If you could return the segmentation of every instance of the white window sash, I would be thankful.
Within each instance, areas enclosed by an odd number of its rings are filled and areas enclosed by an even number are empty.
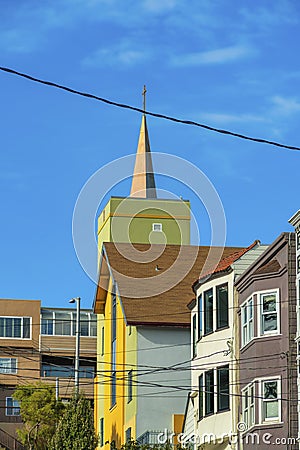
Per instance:
[[[281,421],[281,378],[279,377],[271,377],[269,378],[260,379],[259,382],[259,408],[260,422],[261,424],[266,423],[277,423]],[[264,384],[267,382],[277,382],[277,399],[264,399]],[[266,418],[264,418],[264,407],[265,403],[270,402],[274,402],[277,401],[278,405],[278,416],[274,417]]]
[[[247,425],[247,429],[251,428],[255,423],[255,387],[254,383],[252,383],[248,385],[242,390],[242,412],[243,422]],[[251,394],[252,388],[253,390],[253,399],[251,399],[252,395]],[[246,404],[246,397],[247,399],[247,407]]]
[[[254,313],[253,304],[253,298],[252,296],[244,302],[241,306],[241,312],[242,334],[242,347],[246,346],[254,337],[254,330],[253,311]]]
[[[269,336],[276,335],[280,334],[280,315],[279,300],[280,302],[279,295],[279,289],[269,289],[271,290],[257,292],[258,310],[259,317],[258,324],[258,336]],[[272,294],[273,292],[275,295],[275,300],[276,310],[274,311],[267,312],[263,312],[263,296]],[[271,314],[277,315],[276,316],[277,327],[276,330],[271,330],[263,331],[263,316],[268,315]]]

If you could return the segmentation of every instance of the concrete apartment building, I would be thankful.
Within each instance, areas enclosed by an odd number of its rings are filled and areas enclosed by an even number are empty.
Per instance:
[[[21,426],[18,403],[12,398],[16,386],[39,381],[52,384],[58,384],[60,398],[67,399],[72,396],[74,383],[75,329],[76,319],[76,310],[64,308],[42,308],[40,300],[22,300],[0,299],[0,431],[15,437],[16,429]],[[93,401],[93,382],[96,359],[96,319],[91,310],[83,309],[81,313],[80,362],[80,389]]]
[[[238,294],[239,327],[238,331],[239,353],[239,422],[244,425],[240,429],[240,444],[242,449],[265,448],[268,444],[267,439],[280,450],[299,449],[299,444],[295,442],[298,435],[298,421],[297,374],[296,359],[297,355],[295,338],[297,333],[295,269],[296,262],[295,251],[295,233],[282,233],[254,263],[241,275],[235,284]]]

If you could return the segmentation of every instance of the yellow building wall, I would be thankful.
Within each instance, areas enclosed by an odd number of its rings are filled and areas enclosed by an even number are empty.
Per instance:
[[[133,437],[135,432],[136,400],[135,388],[133,382],[133,399],[128,404],[128,371],[136,368],[136,331],[135,327],[131,327],[131,332],[129,335],[129,328],[125,323],[124,317],[120,300],[117,295],[116,322],[116,370],[117,374],[116,387],[116,402],[113,406],[111,403],[111,374],[112,364],[111,349],[112,327],[112,295],[110,291],[112,290],[112,280],[110,280],[109,287],[109,291],[107,295],[104,315],[99,315],[98,322],[98,328],[97,351],[98,358],[97,363],[97,377],[95,381],[95,426],[97,434],[100,434],[100,421],[103,416],[104,420],[104,429],[103,444],[114,441],[118,449],[125,441],[125,432],[128,427],[131,427]],[[104,346],[102,340],[102,329],[104,326]]]
[[[131,437],[136,440],[136,418],[138,401],[137,394],[137,386],[136,382],[138,373],[137,369],[137,332],[136,327],[132,326],[127,326],[125,339],[126,343],[126,361],[127,381],[128,379],[128,371],[132,370],[132,400],[128,402],[128,382],[126,388],[125,414],[124,427],[124,443],[125,441],[125,434],[127,429],[131,427]]]
[[[117,376],[116,391],[117,400],[115,405],[111,407],[111,362],[112,304],[112,280],[110,280],[104,311],[104,315],[98,315],[97,364],[97,376],[95,380],[95,422],[96,432],[100,434],[100,420],[104,417],[104,430],[103,443],[115,441],[115,446],[120,447],[125,441],[126,429],[131,428],[131,437],[136,440],[136,419],[138,404],[136,377],[137,361],[137,329],[126,325],[120,301],[117,297],[117,336],[116,359]],[[190,245],[190,202],[181,200],[145,199],[112,197],[99,215],[98,222],[98,255],[100,256],[103,242],[121,242],[144,243],[161,243]],[[132,400],[128,402],[128,371],[133,370]],[[152,232],[152,223],[161,223],[163,233],[157,232]],[[104,352],[102,352],[102,330],[104,326]]]
[[[183,424],[184,420],[184,414],[173,414],[172,419],[172,426],[173,431],[175,434],[173,442],[174,446],[175,445],[181,444],[180,443],[178,439],[178,435],[182,433]]]

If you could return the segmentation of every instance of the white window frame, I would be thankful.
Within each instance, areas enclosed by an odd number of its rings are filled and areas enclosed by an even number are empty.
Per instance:
[[[42,336],[60,336],[67,337],[76,335],[76,333],[73,329],[74,325],[76,322],[76,312],[68,310],[64,310],[52,311],[46,310],[41,312],[40,319],[41,325],[40,332]],[[70,334],[57,334],[56,327],[57,329],[57,323],[61,320],[56,315],[61,313],[69,315],[71,324],[70,327]],[[43,312],[50,314],[52,314],[53,326],[53,334],[42,334],[42,316]],[[83,316],[84,314],[87,318],[83,320],[88,320],[88,335],[80,335],[84,338],[90,338],[88,337],[97,338],[97,332],[95,336],[91,334],[92,326],[92,317],[95,316],[96,322],[96,331],[97,329],[97,317],[95,314],[83,310],[79,313]]]
[[[6,397],[5,415],[11,417],[16,416],[20,416],[20,406],[18,402],[18,401],[13,399],[13,397]],[[11,399],[12,401],[12,406],[9,406],[7,401]],[[8,414],[8,409],[10,409],[12,410],[12,414]],[[18,403],[18,406],[14,405],[15,401],[16,402]],[[18,411],[18,413],[14,413],[17,409]]]
[[[254,305],[254,299],[253,295],[247,299],[241,306],[241,348],[242,348],[247,345],[250,341],[254,339],[255,335],[254,330],[254,319],[255,313],[254,315],[255,310]],[[250,319],[248,315],[249,307],[252,302],[252,315]],[[245,324],[244,322],[244,311],[246,308],[247,316]],[[244,330],[246,330],[246,333],[247,337],[245,341],[244,337]],[[251,336],[250,334],[250,329],[252,332]]]
[[[46,311],[42,311],[40,315],[40,334],[43,336],[55,336],[55,318],[54,311],[48,311],[48,310]],[[53,333],[51,334],[44,334],[42,328],[42,326],[43,312],[50,314],[48,315],[52,314],[53,325]],[[48,320],[52,320],[50,319],[45,319]]]
[[[258,330],[258,336],[261,337],[272,336],[281,334],[280,333],[280,309],[279,304],[280,300],[279,293],[279,289],[277,288],[275,289],[271,289],[257,292],[257,302],[258,318],[257,322]],[[275,293],[276,297],[276,311],[274,311],[274,315],[276,312],[277,318],[277,330],[272,330],[264,332],[262,330],[263,305],[262,298],[265,295],[269,295],[273,293]]]
[[[255,421],[256,417],[255,412],[255,383],[254,381],[250,383],[241,391],[242,395],[242,419],[243,423],[245,423],[247,427],[246,431],[255,425]],[[245,403],[246,396],[247,395],[248,401],[248,405],[246,408]],[[251,403],[251,396],[252,398],[251,392],[253,388],[253,399]],[[251,416],[251,409],[253,412],[252,414],[253,420],[250,420]],[[247,412],[247,419],[245,416]]]
[[[161,232],[163,231],[162,227],[162,223],[152,223],[152,231],[155,232]],[[156,229],[157,228],[159,229]]]
[[[271,423],[280,423],[281,421],[282,411],[281,390],[281,379],[280,375],[275,377],[269,377],[261,378],[257,381],[259,381],[259,420],[260,424]],[[267,400],[264,399],[264,383],[269,382],[273,382],[276,381],[277,383],[277,390],[278,412],[278,416],[273,418],[268,418],[264,419],[263,416],[263,410],[264,404]]]
[[[4,318],[5,319],[21,319],[21,337],[5,337],[0,336],[0,339],[11,340],[9,339],[18,340],[31,340],[32,338],[32,317],[26,316],[2,316],[1,314],[0,319]],[[24,327],[23,322],[24,318],[30,320],[29,331],[29,337],[22,337],[24,333]]]
[[[0,357],[0,362],[1,360],[10,361],[10,367],[6,369],[9,369],[7,370],[1,370],[1,365],[0,368],[0,374],[17,374],[18,367],[17,369],[18,362],[17,358],[12,358]],[[12,371],[12,360],[15,360],[15,370]]]

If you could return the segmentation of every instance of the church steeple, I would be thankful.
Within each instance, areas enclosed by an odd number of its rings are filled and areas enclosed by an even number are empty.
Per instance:
[[[130,197],[141,198],[157,198],[156,191],[155,181],[152,162],[150,144],[147,127],[146,116],[147,115],[143,114],[139,137],[138,145],[133,176],[131,188]],[[143,104],[143,108],[145,112],[146,88],[144,85],[143,96],[144,97]]]

